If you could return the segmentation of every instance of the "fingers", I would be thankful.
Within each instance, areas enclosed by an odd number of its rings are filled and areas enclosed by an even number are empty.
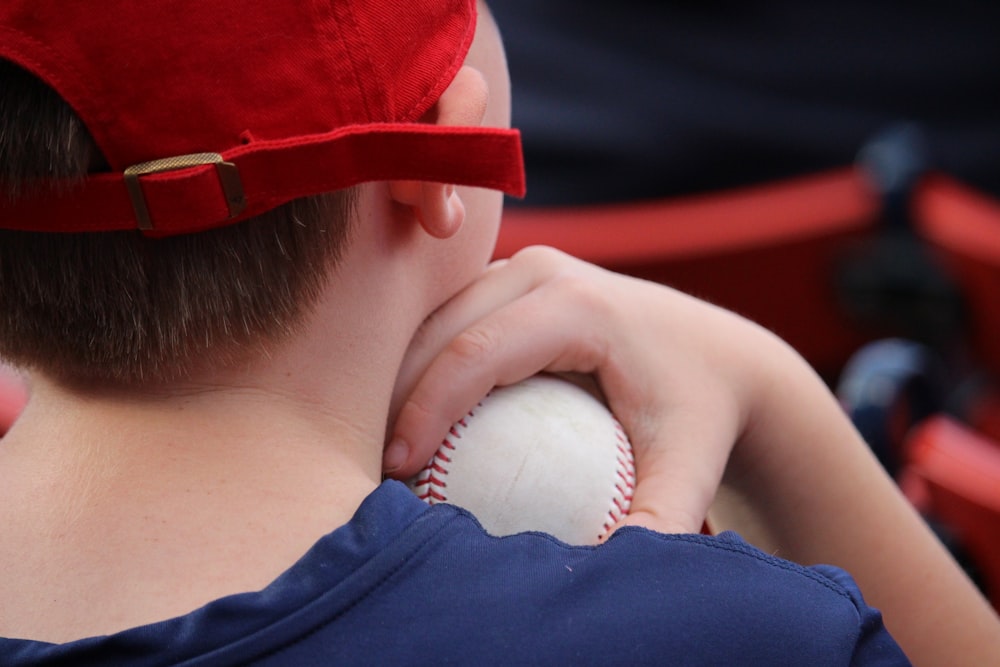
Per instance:
[[[633,443],[637,461],[637,480],[630,511],[611,532],[625,525],[639,526],[664,533],[695,533],[700,532],[722,477],[733,438],[732,424],[720,420],[711,425],[703,420],[675,419],[666,418],[662,421],[656,435],[652,439],[640,438]],[[692,416],[695,411],[686,411]]]
[[[739,368],[747,364],[736,356],[721,354],[730,342],[740,340],[746,327],[731,315],[667,288],[613,274],[549,249],[531,249],[491,268],[482,278],[434,314],[416,337],[400,386],[397,413],[382,463],[385,473],[400,480],[413,476],[431,457],[454,422],[464,416],[493,387],[514,383],[542,371],[587,373],[596,376],[612,409],[631,439],[636,460],[637,482],[630,513],[621,525],[640,525],[663,532],[697,532],[701,529],[733,447],[746,423],[745,398],[740,396]]]
[[[426,320],[413,338],[399,371],[390,406],[387,433],[391,434],[399,411],[403,403],[409,396],[417,382],[433,359],[464,330],[493,311],[499,309],[534,288],[542,278],[538,270],[503,270],[511,260],[501,260],[491,264],[481,278],[454,297]]]
[[[480,319],[460,333],[433,360],[402,406],[395,422],[394,436],[386,450],[384,461],[385,473],[402,479],[416,473],[433,454],[452,424],[467,413],[492,387],[511,384],[542,371],[591,371],[603,362],[603,348],[599,337],[580,337],[578,333],[586,327],[585,314],[589,309],[574,305],[564,281],[549,279]],[[557,309],[550,307],[555,301],[567,306]]]

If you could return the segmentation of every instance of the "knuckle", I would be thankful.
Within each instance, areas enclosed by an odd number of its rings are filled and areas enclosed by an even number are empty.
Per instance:
[[[436,412],[432,406],[425,401],[425,396],[419,392],[415,392],[411,397],[409,397],[401,410],[397,425],[401,431],[403,427],[407,427],[414,428],[427,423],[436,416]]]
[[[555,248],[548,246],[537,245],[526,247],[516,252],[511,258],[511,262],[521,265],[525,264],[536,267],[542,270],[555,270],[569,260],[570,256],[563,252]]]
[[[401,410],[395,428],[396,433],[409,443],[413,449],[411,458],[422,465],[437,447],[451,422],[447,415],[447,406],[443,396],[436,394],[423,394],[418,392],[409,398]]]
[[[427,404],[423,403],[420,395],[413,395],[402,405],[394,425],[395,434],[413,445],[418,447],[423,444],[425,431],[430,421],[434,416],[434,412]]]
[[[452,342],[449,347],[449,351],[460,365],[469,368],[475,368],[481,366],[484,362],[495,354],[499,346],[499,336],[491,329],[484,326],[478,326],[466,330],[459,334]]]
[[[559,298],[563,303],[574,306],[600,317],[608,315],[613,304],[609,292],[596,283],[592,278],[579,272],[567,270],[560,273],[549,281],[553,288],[559,291]]]

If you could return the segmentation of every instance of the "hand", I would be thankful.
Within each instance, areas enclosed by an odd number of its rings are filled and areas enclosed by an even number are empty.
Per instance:
[[[627,524],[637,524],[665,532],[699,532],[714,496],[733,446],[745,428],[753,405],[756,361],[768,349],[780,349],[781,344],[763,330],[734,315],[660,285],[614,274],[547,248],[532,248],[491,266],[483,276],[430,317],[415,338],[401,372],[393,404],[394,432],[385,456],[386,473],[401,479],[416,473],[433,454],[452,423],[475,405],[494,386],[514,383],[540,371],[592,373],[598,380],[612,409],[632,439],[637,465],[637,487]]]
[[[613,274],[549,249],[532,248],[494,266],[428,320],[414,340],[399,378],[388,431],[394,435],[385,455],[385,469],[395,477],[410,477],[429,459],[449,427],[495,385],[511,384],[540,371],[589,373],[596,376],[613,410],[632,439],[637,464],[637,486],[628,522],[663,532],[697,532],[711,507],[713,528],[738,530],[758,547],[804,564],[823,562],[846,568],[855,578],[869,603],[882,610],[887,626],[911,658],[924,664],[986,664],[1000,652],[1000,623],[994,612],[883,471],[828,390],[804,360],[774,336],[738,316],[659,285]]]

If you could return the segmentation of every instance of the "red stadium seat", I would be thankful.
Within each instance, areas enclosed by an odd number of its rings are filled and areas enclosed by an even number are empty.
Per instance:
[[[958,540],[983,579],[983,587],[994,606],[1000,611],[1000,443],[982,436],[946,416],[930,418],[916,427],[906,442],[906,461],[903,474],[903,488],[916,495],[914,502],[920,509],[947,526]]]
[[[862,332],[853,327],[840,308],[834,277],[846,249],[872,233],[879,221],[880,199],[860,169],[850,168],[777,183],[717,193],[657,201],[597,206],[526,209],[507,208],[495,255],[504,258],[529,245],[549,245],[613,270],[667,284],[744,314],[771,329],[793,344],[815,367],[834,373],[857,347],[874,337],[876,332]]]
[[[967,304],[967,335],[977,357],[992,371],[1000,373],[1000,265],[1000,201],[978,192],[944,175],[935,174],[924,178],[915,190],[911,204],[911,213],[919,235],[937,249],[951,276],[957,281]]]

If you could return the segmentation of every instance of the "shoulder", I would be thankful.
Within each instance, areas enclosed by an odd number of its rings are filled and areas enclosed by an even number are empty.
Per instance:
[[[487,534],[471,514],[451,506],[426,507],[402,485],[388,483],[366,500],[350,523],[327,535],[291,569],[262,591],[220,599],[186,616],[110,636],[60,646],[0,639],[0,653],[15,664],[146,664],[145,659],[179,663],[199,656],[212,664],[469,664],[662,664],[666,660],[693,664],[853,665],[908,664],[848,576],[836,568],[804,568],[759,552],[736,536],[663,535],[637,528],[622,529],[600,547],[572,547],[541,533],[528,533],[501,538]]]
[[[655,663],[676,652],[686,652],[690,664],[730,664],[749,661],[755,664],[848,664],[861,647],[868,646],[892,664],[908,664],[882,625],[878,612],[865,605],[851,578],[837,568],[806,568],[760,552],[735,535],[665,535],[638,528],[623,529],[599,547],[572,547],[539,532],[500,538],[488,535],[468,512],[438,505],[422,517],[436,526],[432,535],[420,535],[420,545],[405,562],[399,560],[391,582],[358,609],[370,603],[410,628],[421,628],[466,658],[478,660],[493,651],[511,661],[529,664],[557,664],[570,658],[590,664],[611,662]],[[372,617],[361,613],[357,632]]]

